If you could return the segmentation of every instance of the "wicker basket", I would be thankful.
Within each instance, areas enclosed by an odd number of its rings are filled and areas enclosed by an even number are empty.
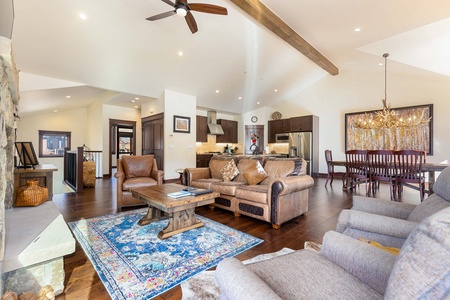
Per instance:
[[[17,196],[15,200],[14,206],[37,206],[44,202],[48,200],[48,191],[46,187],[42,187],[38,185],[38,180],[28,180],[27,185],[18,188]]]

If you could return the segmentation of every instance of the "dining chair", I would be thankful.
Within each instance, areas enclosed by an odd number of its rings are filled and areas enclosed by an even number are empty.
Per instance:
[[[393,178],[394,174],[393,163],[393,150],[369,150],[367,152],[369,175],[369,193],[375,194],[376,190],[380,188],[379,187],[380,182],[389,182],[390,188],[390,195],[391,199],[394,199],[394,195]]]
[[[366,195],[369,195],[369,178],[368,169],[367,150],[347,150],[346,153],[346,174],[347,188],[351,189],[364,182],[366,183]]]
[[[334,176],[340,176],[342,180],[343,184],[343,188],[346,185],[345,180],[345,178],[346,172],[335,172],[334,170],[334,166],[332,163],[333,159],[332,158],[332,151],[330,150],[325,150],[325,156],[327,168],[327,179],[325,183],[325,186],[327,186],[329,179],[330,181],[330,186],[332,186],[332,181],[333,183]]]
[[[425,189],[425,178],[422,170],[422,166],[426,161],[426,154],[424,151],[412,150],[400,150],[398,151],[394,151],[394,198],[397,193],[398,199],[401,199],[402,194],[404,185],[419,190],[420,194],[421,203],[424,199]]]

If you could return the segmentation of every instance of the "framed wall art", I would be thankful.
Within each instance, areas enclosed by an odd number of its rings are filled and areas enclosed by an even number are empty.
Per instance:
[[[433,104],[424,105],[395,108],[389,108],[391,112],[398,120],[402,120],[405,123],[410,120],[411,125],[392,126],[388,128],[372,126],[369,128],[362,128],[356,124],[361,121],[371,123],[382,110],[348,113],[345,114],[345,150],[354,150],[358,149],[367,150],[405,150],[403,149],[424,151],[429,155],[433,155]],[[416,122],[413,120],[422,120],[422,122]]]
[[[36,156],[32,142],[15,142],[15,145],[19,159],[18,163],[17,168],[22,168],[33,167],[34,169],[34,166],[39,164],[39,163]]]
[[[186,117],[174,115],[173,119],[174,121],[174,127],[173,131],[175,132],[186,133],[190,133],[190,117]]]

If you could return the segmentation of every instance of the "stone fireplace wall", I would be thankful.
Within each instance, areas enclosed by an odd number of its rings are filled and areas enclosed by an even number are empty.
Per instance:
[[[0,137],[0,261],[4,258],[5,239],[5,209],[11,209],[13,205],[14,178],[13,174],[14,170],[14,161],[15,121],[17,113],[19,99],[18,84],[18,73],[16,69],[12,55],[11,46],[11,41],[4,37],[0,36],[0,124],[1,128]],[[1,278],[0,280],[0,288],[2,285]]]

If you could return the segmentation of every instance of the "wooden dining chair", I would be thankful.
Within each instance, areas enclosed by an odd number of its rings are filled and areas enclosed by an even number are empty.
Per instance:
[[[347,150],[346,153],[346,174],[347,188],[349,189],[354,188],[358,185],[362,183],[366,183],[366,195],[369,195],[369,178],[368,169],[367,150]]]
[[[345,178],[346,172],[335,172],[334,170],[334,166],[332,163],[333,159],[332,158],[332,151],[330,150],[325,150],[325,156],[327,167],[327,179],[325,183],[325,186],[327,186],[329,179],[330,181],[330,186],[332,186],[334,176],[340,176],[343,182],[343,187],[346,185],[345,180]]]
[[[424,199],[425,189],[425,178],[422,170],[422,166],[426,161],[426,154],[424,151],[410,150],[400,150],[398,151],[394,151],[394,171],[395,169],[394,178],[394,197],[398,195],[398,199],[401,199],[402,194],[404,185],[419,190],[421,203]]]
[[[379,187],[380,182],[388,182],[390,186],[390,195],[391,199],[395,199],[394,195],[393,176],[394,178],[393,150],[369,150],[367,152],[369,175],[369,193],[375,194],[375,193]]]

